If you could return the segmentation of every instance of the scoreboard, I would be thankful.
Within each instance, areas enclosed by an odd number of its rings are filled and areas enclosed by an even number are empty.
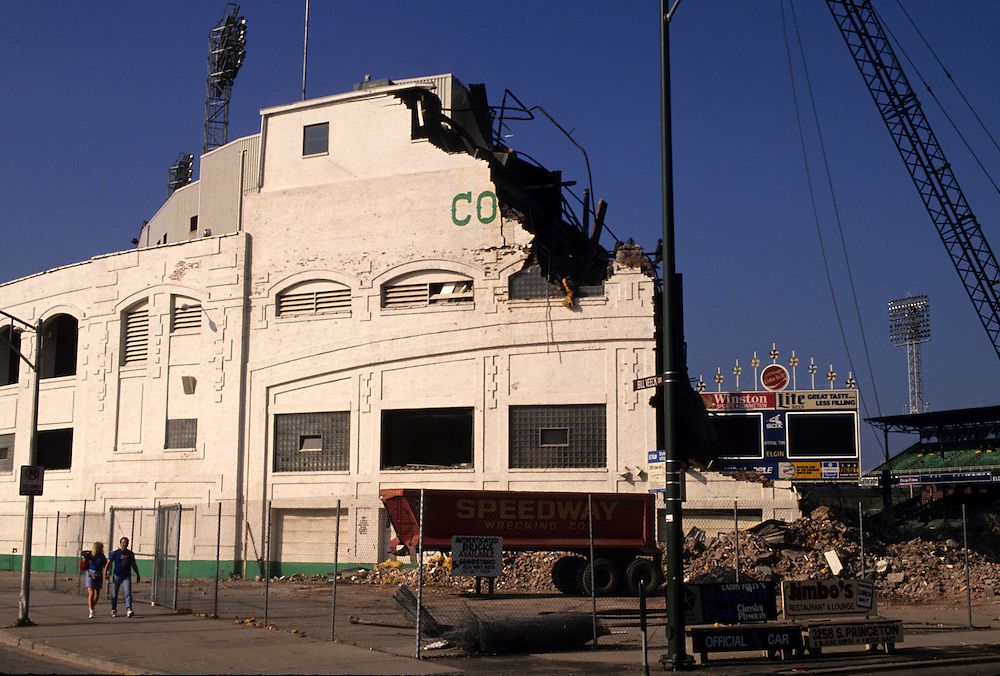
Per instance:
[[[718,458],[713,467],[724,470],[751,470],[772,479],[788,479],[796,481],[855,481],[859,480],[860,436],[857,390],[807,390],[803,391],[730,392],[700,393],[716,433]]]

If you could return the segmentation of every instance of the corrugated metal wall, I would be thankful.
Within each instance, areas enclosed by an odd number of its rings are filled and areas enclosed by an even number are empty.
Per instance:
[[[200,167],[201,201],[199,207],[199,230],[202,234],[207,229],[214,235],[233,233],[240,229],[240,214],[243,197],[247,192],[257,192],[260,162],[260,134],[234,141],[203,156]]]

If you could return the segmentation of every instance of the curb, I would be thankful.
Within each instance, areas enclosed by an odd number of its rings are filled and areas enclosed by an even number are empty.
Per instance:
[[[127,664],[88,656],[54,647],[40,641],[20,637],[12,633],[9,628],[2,628],[0,632],[0,644],[10,647],[24,650],[40,656],[71,664],[97,672],[143,676],[165,676],[168,672],[146,669]]]

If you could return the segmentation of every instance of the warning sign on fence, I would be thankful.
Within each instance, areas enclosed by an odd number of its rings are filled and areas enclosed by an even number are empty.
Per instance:
[[[452,562],[451,571],[453,576],[486,577],[498,577],[502,569],[502,537],[496,536],[452,536]]]

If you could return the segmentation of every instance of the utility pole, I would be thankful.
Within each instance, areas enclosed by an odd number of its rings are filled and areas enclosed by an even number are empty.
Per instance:
[[[42,322],[39,318],[37,325],[33,325],[1,310],[1,315],[35,332],[34,363],[28,360],[19,349],[9,343],[9,348],[16,351],[19,358],[31,368],[34,374],[32,385],[31,432],[29,444],[28,466],[36,466],[37,456],[39,392]],[[21,583],[17,626],[29,626],[33,624],[29,618],[31,562],[33,527],[34,495],[29,493],[26,498],[22,555]]]
[[[688,668],[693,664],[693,658],[686,654],[686,638],[685,634],[682,507],[684,470],[678,442],[680,385],[684,375],[681,365],[680,306],[681,298],[676,278],[675,257],[672,164],[672,144],[669,45],[669,23],[681,0],[675,0],[671,11],[666,11],[667,0],[660,0],[661,29],[661,81],[663,257],[661,312],[661,350],[664,376],[663,395],[663,433],[665,457],[665,537],[667,545],[666,598],[668,652],[659,659],[665,668],[676,670]]]

